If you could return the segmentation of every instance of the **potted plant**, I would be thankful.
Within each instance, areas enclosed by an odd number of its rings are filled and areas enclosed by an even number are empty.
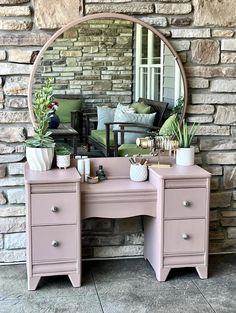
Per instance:
[[[178,142],[178,147],[176,151],[176,164],[179,165],[190,166],[194,164],[194,147],[192,146],[191,145],[195,134],[197,129],[197,125],[194,123],[190,128],[185,121],[184,119],[183,122],[182,127],[176,120],[172,125],[172,130]]]
[[[58,168],[64,168],[64,169],[70,166],[70,158],[71,152],[69,148],[65,146],[61,145],[57,145],[56,148],[56,163]]]
[[[31,170],[35,170],[42,171],[49,170],[51,167],[54,155],[54,148],[55,144],[50,131],[48,131],[48,117],[51,111],[50,105],[52,101],[53,88],[52,87],[52,79],[48,78],[45,82],[41,88],[35,92],[33,108],[34,110],[36,126],[34,129],[34,137],[30,138],[25,141],[26,149],[26,156],[29,166]]]

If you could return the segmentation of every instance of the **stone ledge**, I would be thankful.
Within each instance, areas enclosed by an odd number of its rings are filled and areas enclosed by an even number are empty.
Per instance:
[[[229,207],[231,202],[232,194],[231,192],[219,192],[215,193],[211,193],[210,202],[210,207],[213,208],[219,208],[217,207],[224,208]]]
[[[17,262],[22,262],[26,260],[26,253],[25,249],[20,249],[16,250],[1,250],[0,253],[0,262],[6,263]]]
[[[206,0],[193,0],[194,12],[194,25],[199,26],[213,25],[214,26],[225,26],[229,27],[234,26],[236,25],[235,12],[233,8],[235,7],[235,0],[210,0],[212,1]]]
[[[18,6],[10,7],[6,6],[4,7],[0,7],[0,16],[10,17],[23,16],[30,16],[31,14],[30,7],[28,6]]]
[[[4,249],[9,250],[15,249],[19,249],[26,248],[26,233],[15,233],[13,234],[5,234],[4,237]]]
[[[5,142],[11,143],[16,142],[24,142],[25,138],[24,129],[23,127],[1,127],[0,130],[0,141]]]
[[[189,77],[194,77],[194,76],[207,78],[220,77],[236,77],[236,67],[232,67],[214,66],[187,66],[189,67],[185,67],[186,75]]]
[[[20,31],[32,30],[33,23],[29,20],[0,20],[0,30]]]
[[[201,29],[197,29],[196,28],[192,29],[173,29],[171,30],[172,38],[207,38],[211,37],[210,29],[209,28],[205,29],[199,28]]]
[[[0,0],[0,4],[10,5],[21,4],[29,2],[31,0]]]
[[[30,32],[29,33],[19,34],[13,34],[9,33],[5,34],[1,34],[0,39],[0,46],[9,46],[9,44],[12,46],[43,46],[51,37],[51,35],[46,33],[42,33]],[[21,72],[17,70],[15,74],[21,74]],[[3,75],[11,75],[11,73],[9,74],[0,74]]]
[[[143,255],[143,245],[129,245],[127,246],[114,246],[94,247],[94,257],[109,257],[128,256],[139,256]]]
[[[155,12],[159,14],[164,14],[169,15],[173,14],[174,15],[187,14],[191,13],[192,9],[192,7],[191,3],[187,2],[189,3],[155,3]]]
[[[26,212],[26,210],[25,206],[12,206],[4,205],[6,206],[1,206],[0,211],[0,217],[10,217],[25,216]]]
[[[220,160],[221,164],[228,165],[235,165],[236,163],[236,156],[235,152],[208,152],[206,156],[206,160],[207,164],[219,164],[219,160]]]
[[[205,104],[203,103],[212,104],[235,104],[235,95],[231,94],[228,94],[218,93],[216,94],[192,94],[192,103],[195,104]]]
[[[230,126],[225,126],[203,125],[205,126],[201,125],[197,128],[196,135],[207,136],[229,136],[230,134]]]
[[[18,64],[6,63],[2,62],[4,63],[1,63],[0,71],[0,75],[15,75],[24,74],[28,75],[31,73],[32,69],[32,65]],[[0,43],[1,41],[1,36],[0,38]]]
[[[18,232],[25,231],[26,225],[26,221],[25,217],[3,217],[5,218],[0,218],[0,233],[13,233]]]
[[[26,96],[28,91],[29,80],[29,76],[9,76],[11,77],[7,77],[3,89],[6,95],[21,95]]]
[[[125,5],[121,3],[115,3],[117,4],[112,3],[94,4],[87,4],[85,7],[86,14],[100,13],[107,12],[120,13],[133,14],[137,14],[154,13],[154,8],[153,4],[148,2],[144,3],[138,2],[134,2],[130,3],[126,3]]]

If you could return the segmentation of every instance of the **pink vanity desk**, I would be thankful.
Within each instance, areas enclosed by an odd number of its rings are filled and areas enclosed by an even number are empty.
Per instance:
[[[41,276],[68,274],[73,286],[78,287],[81,283],[81,239],[80,220],[93,217],[114,218],[124,218],[141,215],[145,216],[144,241],[144,256],[151,264],[159,281],[165,281],[171,268],[178,267],[196,267],[198,273],[201,278],[207,278],[208,258],[208,237],[209,193],[210,174],[198,166],[186,167],[175,166],[165,169],[149,168],[149,180],[144,182],[132,182],[129,178],[129,170],[130,164],[127,158],[97,158],[91,159],[91,176],[94,174],[99,165],[103,165],[107,175],[107,180],[97,184],[79,183],[80,178],[74,166],[66,170],[55,169],[47,172],[33,172],[26,167],[25,173],[27,200],[27,221],[28,247],[27,252],[28,286],[30,290],[35,290]]]

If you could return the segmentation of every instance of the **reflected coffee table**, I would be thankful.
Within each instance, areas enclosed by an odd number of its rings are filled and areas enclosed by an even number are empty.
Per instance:
[[[70,124],[65,124],[61,123],[57,129],[51,129],[49,130],[53,133],[52,134],[53,139],[64,139],[65,141],[68,139],[72,141],[73,153],[75,156],[77,153],[77,149],[79,138],[79,133],[73,128],[72,128]]]

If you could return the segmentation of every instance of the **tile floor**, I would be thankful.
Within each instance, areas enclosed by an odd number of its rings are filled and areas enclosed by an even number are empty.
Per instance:
[[[210,256],[209,279],[200,281],[194,269],[184,269],[172,270],[166,282],[160,283],[156,281],[154,273],[148,262],[142,259],[83,262],[83,284],[81,288],[72,288],[67,276],[45,278],[41,280],[39,288],[35,291],[27,291],[26,270],[25,265],[0,266],[0,313],[116,313],[211,313],[236,313],[236,254]]]

